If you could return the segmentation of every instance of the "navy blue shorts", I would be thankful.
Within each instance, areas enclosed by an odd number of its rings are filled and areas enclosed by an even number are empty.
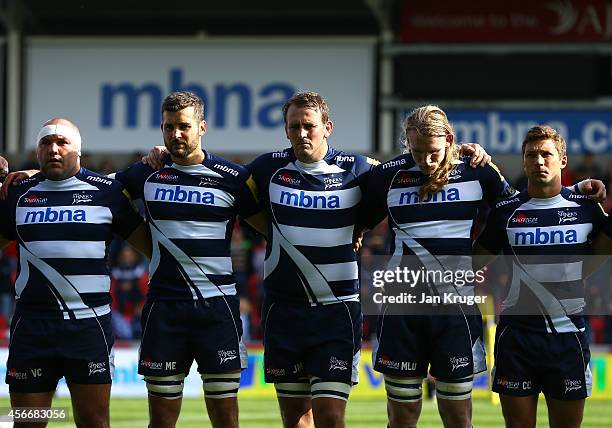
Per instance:
[[[429,365],[431,375],[440,380],[451,380],[462,379],[486,370],[485,351],[482,337],[483,333],[482,319],[479,313],[457,314],[457,305],[450,308],[440,307],[438,315],[387,315],[383,309],[378,321],[378,345],[373,354],[373,365],[375,370],[390,376],[423,378],[427,376],[427,372]]]
[[[239,311],[239,300],[237,296],[210,297],[203,302],[191,301],[168,301],[160,300],[147,303],[143,309],[142,323],[143,335],[139,355],[138,373],[147,376],[170,376],[182,373],[188,374],[194,358],[198,365],[198,373],[217,374],[233,372],[246,368],[247,359],[246,350],[242,340],[242,326]]]
[[[357,375],[361,344],[362,318],[360,302],[344,302],[320,306],[295,306],[284,303],[275,303],[265,302],[262,311],[262,324],[264,328],[264,357],[265,379],[266,383],[308,382],[311,377],[317,377],[326,382],[341,382],[351,385],[357,383]]]
[[[591,372],[589,367],[590,353],[588,342],[583,332],[554,334],[534,332],[506,325],[497,326],[495,348],[495,364],[492,375],[493,379],[493,391],[501,394],[513,396],[531,396],[542,392],[547,396],[559,400],[580,400],[590,395],[592,386]]]
[[[25,393],[47,392],[54,391],[60,378],[65,376],[67,383],[84,384],[111,384],[114,367],[113,341],[111,315],[107,314],[99,317],[74,320],[54,319],[37,319],[15,316],[11,322],[9,352],[6,379],[10,392]]]

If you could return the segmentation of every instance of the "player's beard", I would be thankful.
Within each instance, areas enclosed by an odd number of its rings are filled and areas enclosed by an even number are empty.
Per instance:
[[[176,140],[165,145],[173,157],[180,158],[187,158],[197,147],[197,142],[192,142],[186,141]]]

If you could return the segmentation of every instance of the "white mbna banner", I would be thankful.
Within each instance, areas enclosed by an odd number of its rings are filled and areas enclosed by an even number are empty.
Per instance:
[[[160,103],[168,93],[178,90],[191,90],[204,99],[206,106],[205,116],[209,128],[203,142],[206,149],[227,153],[256,153],[283,149],[289,144],[285,136],[281,108],[287,98],[297,91],[309,90],[320,92],[331,106],[331,117],[335,126],[330,143],[343,150],[365,152],[372,151],[375,78],[374,39],[327,40],[315,39],[278,40],[168,39],[65,39],[31,38],[26,42],[25,75],[25,128],[23,133],[26,149],[35,147],[37,133],[43,122],[52,117],[67,117],[79,126],[83,139],[83,150],[93,152],[130,152],[146,150],[156,144],[162,144]]]

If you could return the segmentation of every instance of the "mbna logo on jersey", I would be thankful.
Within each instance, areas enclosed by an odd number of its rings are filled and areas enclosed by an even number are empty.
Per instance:
[[[405,165],[406,163],[406,159],[404,158],[397,160],[392,160],[382,164],[382,169],[384,170],[388,168],[396,166]]]
[[[291,205],[302,208],[321,208],[323,209],[340,208],[340,199],[338,195],[324,196],[326,195],[309,195],[307,192],[303,191],[296,193],[285,191],[280,192],[280,204]]]
[[[39,223],[72,222],[86,222],[86,212],[81,209],[55,209],[51,207],[47,207],[46,209],[40,209],[38,210],[34,209],[27,212],[24,220],[24,224]]]
[[[42,205],[47,203],[48,202],[48,198],[44,197],[40,197],[37,195],[32,193],[23,198],[23,202],[28,205]]]
[[[429,193],[421,202],[425,203],[432,202],[449,202],[462,200],[459,189],[451,187],[445,188],[441,189],[433,194]],[[402,192],[400,195],[399,202],[400,205],[405,205],[416,204],[420,202],[420,197],[418,191],[410,191],[406,192]]]
[[[340,155],[339,155],[335,157],[335,159],[337,163],[346,162],[354,162],[355,160],[354,156]]]
[[[167,171],[163,171],[157,174],[156,173],[155,178],[161,181],[175,182],[179,179],[178,175],[173,175],[171,174]]]
[[[570,229],[547,229],[536,227],[535,230],[518,229],[523,231],[514,233],[514,245],[548,245],[561,244],[578,243],[578,235],[576,230]]]
[[[293,177],[291,173],[288,172],[278,173],[277,179],[282,182],[288,184],[296,186],[298,186],[301,184],[301,180]]]

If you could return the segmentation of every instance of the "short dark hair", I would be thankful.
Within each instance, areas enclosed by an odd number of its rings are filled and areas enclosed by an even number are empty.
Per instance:
[[[187,91],[181,91],[177,92],[173,92],[166,97],[162,103],[161,110],[162,116],[164,111],[175,112],[190,107],[194,107],[194,112],[195,118],[199,121],[203,120],[204,116],[204,104],[201,98],[196,95],[195,93]]]
[[[524,155],[526,146],[528,143],[540,141],[549,139],[552,140],[560,158],[566,155],[566,143],[564,139],[557,130],[549,126],[543,125],[538,125],[529,129],[522,143],[522,154]]]
[[[300,92],[295,94],[289,99],[286,102],[283,106],[282,110],[285,123],[286,125],[287,113],[291,105],[294,105],[298,107],[304,107],[319,111],[321,115],[323,123],[329,122],[330,112],[327,101],[321,97],[320,93],[312,92]]]

